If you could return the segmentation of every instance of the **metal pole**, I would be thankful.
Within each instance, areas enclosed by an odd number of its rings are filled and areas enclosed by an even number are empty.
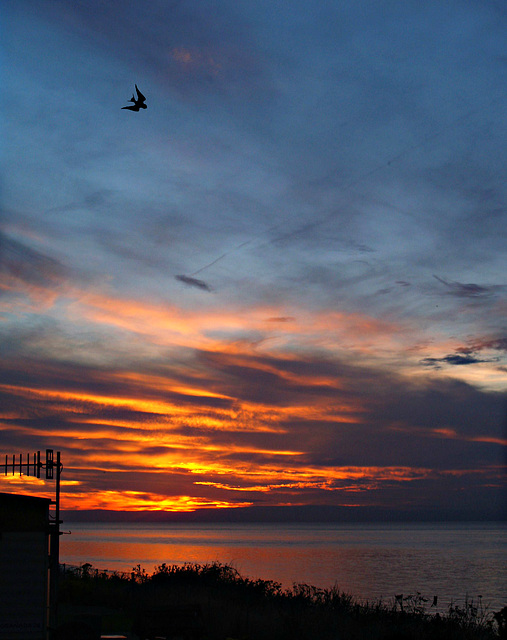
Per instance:
[[[58,588],[59,566],[59,548],[60,526],[60,481],[61,471],[60,452],[57,452],[56,465],[55,511],[55,520],[51,529],[51,533],[50,576],[50,610],[49,625],[51,634],[56,629],[58,622]]]
[[[56,501],[55,516],[56,520],[57,542],[56,548],[57,554],[57,559],[59,562],[59,546],[60,524],[60,486],[61,468],[60,453],[58,450],[56,461],[56,486],[55,497]]]

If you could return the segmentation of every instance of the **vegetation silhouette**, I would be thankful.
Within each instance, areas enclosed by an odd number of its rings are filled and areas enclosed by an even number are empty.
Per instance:
[[[215,562],[207,564],[161,565],[150,576],[139,564],[129,573],[97,571],[89,564],[63,572],[60,583],[60,609],[63,624],[68,623],[70,612],[77,607],[102,610],[102,633],[134,633],[142,640],[158,637],[198,640],[336,640],[491,640],[501,637],[502,627],[482,604],[466,599],[463,608],[451,603],[447,613],[432,614],[426,608],[426,599],[419,595],[403,596],[403,607],[393,598],[392,602],[375,601],[361,602],[335,588],[323,589],[306,584],[294,584],[290,589],[283,589],[281,583],[271,580],[244,578],[233,566]]]

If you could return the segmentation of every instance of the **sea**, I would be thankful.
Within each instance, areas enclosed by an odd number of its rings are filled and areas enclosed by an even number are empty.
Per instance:
[[[362,602],[373,601],[393,602],[396,595],[426,597],[429,607],[437,595],[439,611],[446,611],[451,604],[462,606],[471,601],[495,612],[507,604],[507,522],[443,523],[273,524],[210,524],[80,523],[65,522],[60,543],[60,562],[72,567],[88,563],[100,571],[129,572],[138,565],[151,575],[160,564],[175,565],[218,562],[231,565],[243,576],[280,582],[285,589],[297,582],[324,588],[335,587]]]

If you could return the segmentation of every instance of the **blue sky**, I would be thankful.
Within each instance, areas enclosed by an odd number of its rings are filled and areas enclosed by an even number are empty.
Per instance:
[[[0,426],[5,453],[58,447],[67,462],[69,504],[116,509],[180,509],[289,504],[367,505],[410,510],[459,508],[479,515],[502,510],[507,413],[506,104],[506,10],[500,2],[173,2],[5,1],[2,7],[2,179],[0,201]],[[149,108],[139,113],[124,110],[137,82]]]

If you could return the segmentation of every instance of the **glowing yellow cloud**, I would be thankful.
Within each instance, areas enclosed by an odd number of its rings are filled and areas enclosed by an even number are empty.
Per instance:
[[[166,511],[191,512],[203,508],[223,509],[250,506],[250,502],[237,503],[183,495],[167,497],[147,492],[133,491],[109,491],[92,491],[80,494],[73,494],[65,498],[65,509],[99,509],[129,511]]]

